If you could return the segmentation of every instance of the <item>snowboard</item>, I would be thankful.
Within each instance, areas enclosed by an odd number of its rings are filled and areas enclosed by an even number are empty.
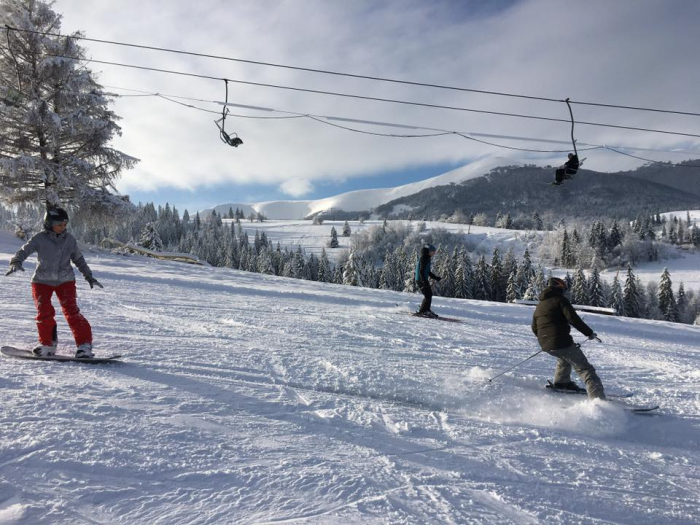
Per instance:
[[[57,355],[46,357],[42,357],[36,356],[29,350],[20,349],[8,346],[3,346],[0,350],[1,353],[8,357],[13,357],[25,359],[48,361],[71,362],[76,362],[92,364],[100,364],[114,362],[122,356],[120,355],[115,355],[108,357],[78,358],[66,355]]]
[[[553,392],[565,394],[582,395],[587,395],[587,391],[584,389],[578,390],[576,391],[565,389],[556,388],[552,382],[548,381],[546,386],[544,387]],[[610,398],[614,398],[623,399],[633,397],[635,393],[630,393],[608,394],[606,392],[606,397]]]
[[[462,323],[462,320],[446,317],[441,316],[435,317],[425,316],[427,315],[416,313],[411,313],[412,316],[421,318],[434,320],[441,321],[457,323]]]

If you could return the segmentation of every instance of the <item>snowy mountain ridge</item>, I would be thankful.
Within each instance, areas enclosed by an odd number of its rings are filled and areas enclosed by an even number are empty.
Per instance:
[[[226,214],[229,210],[238,208],[248,215],[252,212],[258,212],[273,220],[282,220],[286,219],[295,220],[305,218],[323,211],[334,210],[349,212],[357,212],[366,211],[399,198],[409,196],[429,188],[457,183],[484,176],[497,167],[508,165],[520,165],[512,160],[500,157],[488,157],[471,163],[443,174],[421,181],[392,188],[357,190],[322,199],[310,200],[271,201],[251,204],[239,203],[227,203],[218,205],[213,208],[218,214]],[[200,211],[200,215],[205,216],[211,214],[212,208]]]

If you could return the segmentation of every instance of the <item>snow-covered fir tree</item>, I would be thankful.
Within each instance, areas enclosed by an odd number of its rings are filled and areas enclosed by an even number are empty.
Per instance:
[[[658,291],[658,306],[664,320],[675,322],[678,322],[678,311],[675,298],[673,293],[672,282],[667,268],[664,268],[660,281]]]
[[[613,280],[611,295],[611,301],[610,306],[614,309],[616,314],[620,316],[626,316],[626,314],[624,299],[624,295],[619,280],[618,276],[616,275]]]
[[[636,279],[630,264],[627,265],[627,275],[623,292],[623,296],[625,315],[629,317],[639,317],[639,292]]]
[[[355,251],[351,251],[348,257],[348,259],[343,270],[342,281],[343,284],[353,286],[362,286],[359,269],[357,263]]]
[[[85,51],[72,36],[81,35],[52,36],[61,31],[61,17],[51,9],[51,3],[40,0],[0,0],[0,24],[23,31],[6,31],[5,51],[0,53],[0,85],[10,87],[15,95],[10,104],[0,104],[0,196],[9,203],[25,202],[44,203],[46,207],[67,206],[102,213],[130,206],[128,202],[113,193],[113,185],[124,170],[133,167],[137,160],[109,146],[110,142],[121,133],[117,115],[108,107],[110,102],[89,68]]]
[[[332,226],[331,231],[331,239],[328,245],[331,248],[338,248],[339,244],[336,228]]]
[[[141,246],[150,250],[159,252],[163,250],[163,243],[161,238],[153,222],[149,222],[143,229],[141,233],[140,244]]]
[[[600,273],[597,268],[594,268],[588,281],[588,289],[589,305],[597,307],[605,307],[607,303],[606,302],[603,284],[600,277]]]
[[[346,222],[345,220],[342,231],[342,235],[345,237],[349,237],[351,234],[351,229],[347,220]]]
[[[588,292],[588,284],[583,269],[579,266],[574,275],[571,290],[571,296],[573,304],[585,305],[589,304],[590,300]]]

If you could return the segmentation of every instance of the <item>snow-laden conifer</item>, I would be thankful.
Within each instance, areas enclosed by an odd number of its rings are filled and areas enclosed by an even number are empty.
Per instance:
[[[62,17],[51,9],[51,4],[41,0],[0,0],[0,24],[35,32],[6,31],[5,51],[0,54],[0,86],[11,89],[15,95],[10,103],[0,103],[0,197],[11,203],[29,202],[44,203],[46,207],[66,206],[101,211],[131,205],[114,193],[113,186],[123,170],[133,167],[137,160],[109,146],[110,142],[121,133],[117,115],[108,108],[110,102],[88,66],[84,49],[69,35],[58,37],[46,33],[60,33]]]

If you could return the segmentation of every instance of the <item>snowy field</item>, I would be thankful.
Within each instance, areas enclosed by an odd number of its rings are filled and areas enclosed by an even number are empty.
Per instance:
[[[340,254],[351,247],[351,238],[342,236],[344,221],[326,221],[319,225],[315,225],[309,220],[280,220],[261,222],[240,221],[242,228],[248,235],[251,243],[257,231],[272,240],[274,247],[279,242],[282,249],[296,250],[298,245],[309,255],[313,253],[318,257],[324,247],[331,262],[335,262]],[[473,226],[432,221],[425,221],[426,231],[437,228],[456,233],[466,234],[469,247],[473,251],[486,254],[489,259],[495,246],[503,247],[505,252],[512,243],[517,257],[521,257],[529,238],[538,236],[539,232],[499,229],[501,228]],[[361,223],[357,221],[347,221],[353,234],[375,226],[382,226],[383,220],[368,220]],[[331,230],[334,226],[338,235],[339,247],[331,250],[327,245],[331,238]],[[406,221],[389,221],[389,224],[403,223],[414,227],[423,221]],[[231,224],[232,220],[224,219],[224,223]]]
[[[124,363],[98,366],[36,362],[0,357],[0,524],[242,524],[257,523],[340,524],[366,523],[585,524],[700,524],[700,330],[693,326],[585,314],[585,319],[604,341],[583,346],[610,392],[634,392],[634,402],[661,404],[659,416],[632,415],[616,404],[545,392],[542,385],[551,375],[555,360],[542,354],[489,385],[486,378],[534,353],[537,347],[529,328],[531,309],[524,306],[435,298],[435,311],[463,320],[461,324],[409,317],[418,296],[309,282],[86,250],[86,258],[105,289],[93,291],[79,278],[79,304],[93,325],[97,354],[123,353]],[[3,279],[0,294],[2,344],[30,347],[35,341],[30,279],[34,257],[25,264],[27,272]],[[20,242],[0,232],[0,266],[5,267]],[[71,351],[70,335],[59,313],[61,351]]]

